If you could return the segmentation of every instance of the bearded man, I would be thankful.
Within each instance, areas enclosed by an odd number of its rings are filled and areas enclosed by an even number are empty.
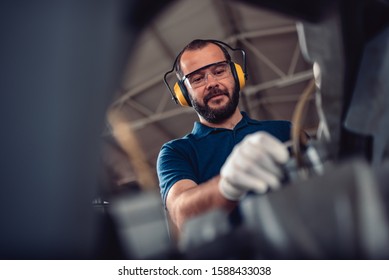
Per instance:
[[[184,102],[193,107],[198,114],[199,122],[195,122],[192,132],[181,138],[170,141],[162,146],[157,161],[157,169],[162,199],[171,220],[178,231],[182,230],[183,226],[188,219],[214,208],[221,208],[231,212],[248,191],[260,193],[264,193],[269,189],[278,189],[283,175],[281,165],[287,162],[289,155],[287,148],[282,142],[288,141],[290,137],[291,122],[282,120],[277,121],[273,120],[260,121],[249,118],[245,112],[241,112],[238,107],[240,91],[244,85],[240,72],[239,65],[231,61],[231,56],[225,47],[225,43],[213,40],[204,40],[196,39],[187,45],[177,57],[174,66],[181,88],[185,91]]]

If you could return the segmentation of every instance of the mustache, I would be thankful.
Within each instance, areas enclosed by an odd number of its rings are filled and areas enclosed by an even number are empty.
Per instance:
[[[217,88],[215,88],[211,90],[203,99],[204,104],[207,104],[210,99],[216,96],[223,95],[227,95],[225,96],[229,97],[229,95],[228,91],[219,89]]]

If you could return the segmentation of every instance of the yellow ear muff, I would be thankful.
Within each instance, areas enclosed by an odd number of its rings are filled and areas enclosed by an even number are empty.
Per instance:
[[[235,63],[234,64],[236,72],[236,75],[239,83],[240,89],[241,91],[244,87],[246,82],[245,75],[243,71],[241,66],[239,64]]]
[[[181,106],[185,106],[190,107],[191,105],[189,101],[188,103],[187,97],[186,99],[185,94],[187,95],[185,86],[184,85],[180,86],[179,82],[176,82],[174,86],[174,93],[176,97],[178,102]],[[184,91],[186,92],[183,92]]]

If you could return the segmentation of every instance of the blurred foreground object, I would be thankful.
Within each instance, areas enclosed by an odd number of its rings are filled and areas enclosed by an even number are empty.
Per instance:
[[[0,117],[3,123],[0,144],[1,153],[0,162],[1,168],[0,259],[71,259],[96,258],[100,231],[99,221],[92,206],[92,201],[97,193],[99,167],[100,137],[106,110],[113,92],[117,89],[123,68],[136,34],[164,1],[159,2],[154,9],[149,7],[147,15],[139,17],[139,10],[146,1],[41,1],[21,3],[7,0],[0,3],[0,28],[2,37],[1,52],[0,81],[2,97],[0,112]]]

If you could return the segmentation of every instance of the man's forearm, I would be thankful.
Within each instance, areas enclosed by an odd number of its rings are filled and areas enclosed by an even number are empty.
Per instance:
[[[228,211],[232,210],[236,205],[237,203],[226,199],[222,196],[218,188],[219,176],[218,176],[202,184],[193,186],[193,187],[188,189],[177,195],[172,203],[170,203],[169,211],[172,219],[179,229],[181,230],[184,223],[189,219],[195,216],[210,210],[214,208],[222,208]]]

